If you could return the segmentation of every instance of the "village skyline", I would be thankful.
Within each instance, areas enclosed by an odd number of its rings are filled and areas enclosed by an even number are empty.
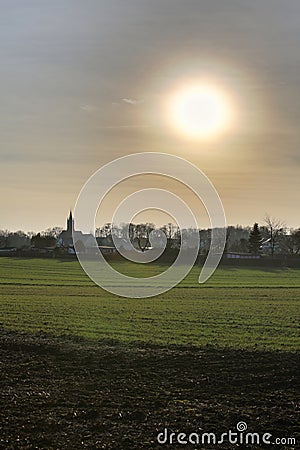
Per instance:
[[[176,249],[181,248],[182,238],[186,245],[189,240],[194,242],[195,231],[199,237],[198,248],[199,254],[204,254],[209,250],[213,230],[218,233],[218,228],[191,228],[181,229],[175,224],[170,222],[160,226],[150,222],[142,223],[124,223],[118,224],[106,223],[87,234],[76,228],[71,209],[65,227],[51,227],[39,232],[31,232],[0,230],[0,255],[8,255],[13,256],[17,250],[20,255],[26,256],[44,254],[62,255],[67,254],[75,255],[75,251],[94,252],[95,246],[99,246],[102,252],[109,254],[114,253],[121,247],[130,252],[131,244],[135,246],[137,250],[144,250],[154,245],[161,248]],[[244,258],[263,255],[276,256],[288,255],[297,257],[300,253],[300,226],[296,229],[288,228],[285,223],[274,217],[266,215],[262,226],[255,222],[252,226],[228,225],[226,229],[226,240],[224,250],[225,254],[232,253],[232,257],[239,255]]]
[[[20,232],[30,235],[40,233],[47,234],[47,231],[56,229],[62,231],[67,228],[66,224],[68,223],[69,215],[72,214],[74,222],[74,229],[76,229],[77,231],[76,222],[72,208],[70,208],[68,216],[66,216],[64,222],[60,222],[59,224],[51,224],[42,229],[31,229],[25,230],[22,226],[18,226],[14,229],[4,228],[6,227],[0,227],[0,233],[7,232],[13,233]],[[281,224],[281,227],[288,232],[291,230],[296,230],[300,228],[300,223],[295,226],[291,226],[284,220],[274,215],[270,215],[267,211],[259,220],[254,220],[250,223],[246,224],[239,223],[226,223],[226,228],[231,227],[250,229],[254,223],[258,223],[261,228],[266,227],[266,219],[268,218]],[[150,218],[145,214],[136,215],[141,218],[141,220],[135,219],[130,222],[135,225],[144,224],[153,224],[157,229],[171,224],[174,228],[179,228],[176,222],[171,217],[166,214],[160,216],[160,218],[164,217],[168,219],[164,221],[156,222]],[[128,222],[115,223],[108,221],[96,222],[95,232],[98,230],[103,229],[109,225],[113,225],[117,230],[123,227]],[[198,223],[198,229],[212,229],[208,221],[202,225]],[[187,226],[186,229],[193,227],[191,226]],[[93,233],[93,230],[89,230]]]

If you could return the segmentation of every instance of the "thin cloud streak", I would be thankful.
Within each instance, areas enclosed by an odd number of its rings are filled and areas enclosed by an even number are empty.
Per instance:
[[[123,102],[134,106],[139,104],[143,103],[143,100],[140,100],[128,98],[123,98],[122,100]]]
[[[96,111],[99,110],[99,107],[95,105],[85,104],[87,105],[82,105],[81,104],[80,109],[86,112],[91,113]]]
[[[133,128],[131,129],[140,128],[153,128],[153,126],[149,125],[117,125],[115,126],[101,126],[97,128],[102,129],[116,129]]]

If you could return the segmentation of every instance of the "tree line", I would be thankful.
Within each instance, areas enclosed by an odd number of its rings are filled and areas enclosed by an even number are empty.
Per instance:
[[[254,255],[267,254],[273,257],[278,254],[293,255],[300,255],[300,228],[296,229],[288,229],[282,221],[266,214],[262,226],[255,222],[252,227],[244,226],[228,226],[226,232],[226,239],[225,252],[250,253]],[[154,223],[147,222],[138,224],[122,224],[117,226],[107,223],[95,230],[95,236],[98,242],[112,243],[112,237],[113,235],[121,239],[125,238],[128,230],[131,242],[135,242],[144,251],[149,242],[150,233],[155,230],[160,230],[166,235],[166,248],[179,248],[181,241],[181,234],[179,228],[172,223],[157,228]],[[0,230],[0,248],[19,247],[17,248],[28,247],[43,248],[56,246],[60,235],[63,229],[59,227],[53,227],[39,233],[19,231],[13,232],[6,230]],[[198,229],[200,240],[200,254],[205,254],[209,250],[211,237],[211,229]],[[190,233],[196,231],[191,229],[184,229],[181,233]]]

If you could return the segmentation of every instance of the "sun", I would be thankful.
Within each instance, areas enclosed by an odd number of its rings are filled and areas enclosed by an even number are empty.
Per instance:
[[[189,137],[194,138],[202,138],[207,139],[217,136],[228,128],[232,119],[232,110],[229,99],[225,93],[216,87],[206,84],[200,84],[182,88],[174,93],[168,103],[168,115],[171,125],[177,130]]]

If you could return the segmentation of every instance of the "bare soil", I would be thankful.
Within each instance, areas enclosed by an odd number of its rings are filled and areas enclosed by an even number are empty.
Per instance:
[[[241,421],[247,422],[248,431],[262,433],[269,432],[275,437],[296,437],[299,446],[300,439],[297,418],[299,410],[296,400],[299,389],[297,385],[299,355],[288,353],[233,350],[225,350],[136,345],[127,345],[114,342],[93,342],[66,336],[56,337],[40,333],[36,335],[2,330],[0,334],[0,367],[1,371],[0,412],[0,448],[5,450],[16,449],[99,449],[132,450],[164,448],[263,448],[252,446],[227,444],[211,446],[179,445],[158,445],[156,435],[166,427],[171,431],[224,433],[229,429],[236,430],[236,424]],[[270,446],[266,448],[297,448],[283,445]]]

